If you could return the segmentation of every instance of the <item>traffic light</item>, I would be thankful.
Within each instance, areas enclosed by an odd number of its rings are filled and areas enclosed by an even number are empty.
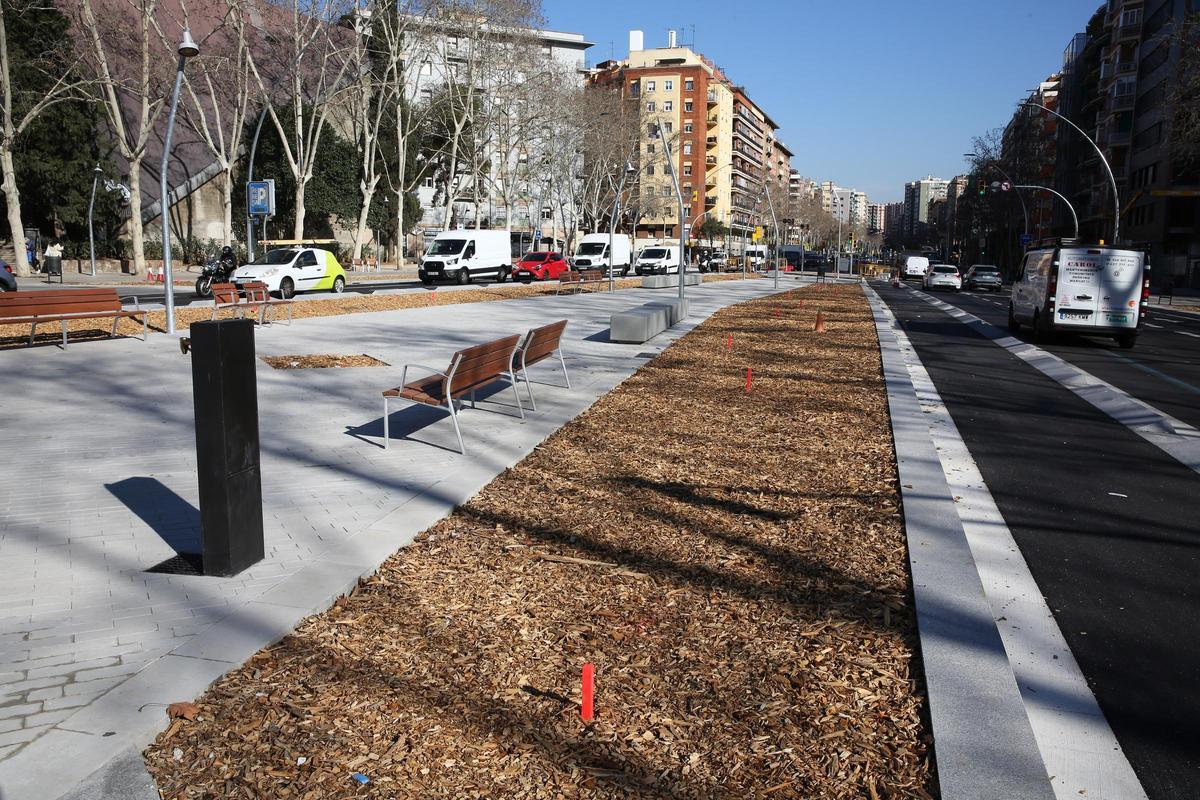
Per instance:
[[[987,184],[986,179],[982,175],[978,179],[978,196],[985,196],[987,189]]]

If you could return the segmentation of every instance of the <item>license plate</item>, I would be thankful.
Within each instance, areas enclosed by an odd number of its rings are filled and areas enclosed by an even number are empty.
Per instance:
[[[1129,320],[1129,314],[1106,314],[1106,320],[1111,323],[1127,323]]]
[[[1074,311],[1064,310],[1059,312],[1061,319],[1086,319],[1091,316],[1091,312],[1087,311]]]

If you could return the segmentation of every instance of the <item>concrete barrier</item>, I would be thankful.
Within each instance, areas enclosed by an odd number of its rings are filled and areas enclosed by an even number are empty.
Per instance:
[[[642,288],[659,288],[678,287],[679,283],[677,274],[669,275],[651,275],[643,277],[643,281]],[[698,285],[702,283],[701,275],[697,273],[685,273],[685,286],[690,285]]]
[[[673,299],[653,302],[611,315],[609,337],[611,341],[625,343],[643,343],[666,330],[686,317],[688,312],[687,300]]]

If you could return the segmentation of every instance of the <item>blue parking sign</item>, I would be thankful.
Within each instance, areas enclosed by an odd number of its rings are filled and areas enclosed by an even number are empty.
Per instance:
[[[248,214],[252,216],[273,216],[275,209],[275,188],[273,179],[259,181],[252,181],[247,183],[247,206]]]

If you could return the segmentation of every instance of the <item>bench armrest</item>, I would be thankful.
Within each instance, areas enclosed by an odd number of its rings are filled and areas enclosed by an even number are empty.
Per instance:
[[[140,310],[140,299],[138,295],[131,295],[127,296],[118,296],[119,301],[123,304],[128,300],[132,300],[134,305],[134,310]]]
[[[405,385],[407,382],[406,378],[407,374],[407,370],[411,367],[425,371],[434,374],[441,375],[444,377],[448,377],[444,371],[423,365],[417,364],[405,364],[402,370],[401,386]]]

